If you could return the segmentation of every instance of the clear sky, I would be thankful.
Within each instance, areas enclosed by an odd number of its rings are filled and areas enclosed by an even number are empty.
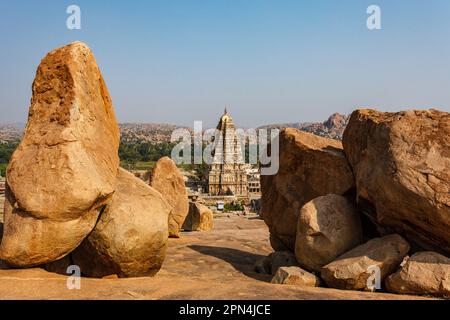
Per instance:
[[[76,40],[85,41],[94,52],[110,91],[119,122],[161,122],[192,125],[194,120],[203,120],[207,126],[214,125],[226,104],[238,125],[248,127],[270,123],[325,120],[333,112],[348,113],[359,107],[371,107],[387,111],[404,109],[433,107],[450,112],[450,1],[446,0],[150,0],[143,1],[95,0],[28,0],[0,1],[0,122],[26,122],[32,83],[38,64],[48,51]],[[72,4],[80,5],[82,13],[82,29],[70,31],[66,27],[66,8]],[[367,8],[371,3],[381,6],[382,30],[369,31],[366,26]]]

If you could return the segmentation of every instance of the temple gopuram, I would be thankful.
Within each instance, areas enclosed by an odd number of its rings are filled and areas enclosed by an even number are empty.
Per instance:
[[[220,119],[217,128],[221,134],[220,140],[216,141],[214,157],[209,174],[208,184],[210,196],[235,196],[241,198],[247,198],[249,193],[247,177],[247,173],[249,166],[245,164],[245,155],[242,149],[242,145],[236,132],[236,128],[234,124],[231,116],[226,109]]]

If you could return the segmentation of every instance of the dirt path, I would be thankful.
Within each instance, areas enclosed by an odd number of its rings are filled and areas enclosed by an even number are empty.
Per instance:
[[[228,299],[374,299],[418,299],[414,297],[375,293],[369,293],[319,288],[303,288],[291,286],[269,284],[270,276],[259,275],[252,270],[256,260],[272,251],[268,241],[268,231],[263,221],[236,216],[215,219],[215,231],[200,233],[183,233],[181,239],[170,239],[167,257],[161,271],[153,278],[119,279],[81,279],[81,290],[68,290],[66,283],[67,277],[47,272],[41,269],[15,270],[0,270],[0,299]]]

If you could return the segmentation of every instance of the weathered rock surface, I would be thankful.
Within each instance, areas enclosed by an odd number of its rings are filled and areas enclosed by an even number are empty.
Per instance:
[[[186,218],[182,227],[186,231],[211,231],[214,227],[214,219],[213,212],[209,208],[204,205],[197,202],[189,202],[189,212]]]
[[[353,249],[322,268],[321,277],[330,287],[339,289],[356,290],[365,290],[369,289],[367,285],[368,280],[375,272],[375,268],[379,267],[381,282],[389,275],[396,270],[410,249],[409,244],[400,236],[395,234],[379,238],[375,238],[364,244]]]
[[[12,265],[20,267],[27,267],[57,260],[76,248],[94,227],[100,212],[105,205],[109,203],[115,188],[119,160],[118,156],[119,132],[109,94],[93,55],[89,48],[82,43],[76,42],[51,52],[43,59],[38,69],[33,85],[33,93],[27,126],[23,139],[11,159],[7,172],[7,179],[4,234],[0,249],[0,257]]]
[[[167,157],[163,157],[157,162],[150,175],[150,186],[160,192],[164,197],[172,208],[172,211],[169,217],[169,237],[179,237],[181,227],[189,211],[189,201],[183,177],[173,160]]]
[[[112,203],[102,214],[94,230],[71,255],[75,265],[79,265],[83,274],[90,277],[102,277],[107,275],[116,274],[120,277],[152,276],[159,270],[165,257],[168,235],[168,218],[171,208],[161,194],[127,171],[120,169],[118,179],[117,189],[113,196]]]
[[[320,286],[320,278],[319,278],[313,274],[308,272],[304,270],[299,267],[280,267],[271,282],[275,284],[281,284],[302,286],[311,287],[316,287]]]
[[[298,263],[295,256],[292,252],[288,251],[275,251],[269,255],[270,258],[271,272],[274,276],[280,267],[285,267],[298,266]]]
[[[390,292],[405,294],[427,295],[431,295],[450,298],[450,259],[444,256],[434,252],[420,252],[415,254],[406,261],[405,265],[400,268],[397,272],[386,279],[386,289]]]
[[[344,135],[344,149],[355,174],[359,204],[367,208],[366,213],[383,226],[397,233],[427,249],[433,249],[450,253],[450,114],[436,110],[420,111],[409,111],[394,113],[385,113],[372,110],[357,110],[352,115]]]
[[[317,136],[313,134],[302,132],[295,129],[285,129],[280,133],[279,170],[277,174],[272,176],[261,176],[261,188],[262,192],[261,207],[261,215],[270,228],[272,245],[275,251],[288,249],[294,251],[298,215],[304,204],[315,198],[329,194],[343,194],[354,187],[353,175],[344,154],[341,142]]]
[[[330,194],[313,200],[304,205],[300,212],[298,223],[295,252],[297,260],[301,266],[308,270],[320,272],[322,267],[336,259],[339,256],[360,244],[362,240],[362,236],[360,216],[355,207],[348,199],[340,195]]]

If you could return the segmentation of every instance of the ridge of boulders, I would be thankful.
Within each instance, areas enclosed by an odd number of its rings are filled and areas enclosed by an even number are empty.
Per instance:
[[[344,131],[342,143],[289,128],[283,130],[280,134],[280,169],[275,176],[261,176],[262,195],[261,215],[269,227],[271,244],[274,250],[295,256],[296,262],[293,267],[292,259],[284,264],[272,265],[272,259],[264,259],[256,264],[255,268],[258,272],[275,274],[280,271],[274,279],[275,283],[293,283],[316,286],[320,284],[310,274],[322,278],[321,285],[339,289],[356,290],[383,290],[394,293],[450,297],[450,148],[450,114],[437,110],[412,110],[388,113],[369,109],[361,109],[353,112]]]

